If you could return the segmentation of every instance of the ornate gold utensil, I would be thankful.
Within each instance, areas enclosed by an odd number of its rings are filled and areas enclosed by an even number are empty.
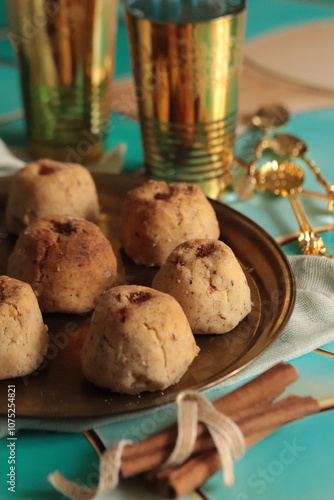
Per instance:
[[[251,121],[254,126],[262,130],[262,135],[254,150],[254,158],[248,165],[247,170],[247,174],[239,177],[235,182],[234,187],[234,191],[239,199],[245,201],[251,198],[255,192],[256,184],[256,179],[255,174],[258,161],[264,150],[269,145],[268,137],[268,133],[273,129],[284,125],[289,120],[289,112],[284,106],[276,104],[269,105],[266,105],[258,109],[256,113],[251,117]]]
[[[295,157],[301,158],[314,174],[319,184],[322,185],[327,193],[328,202],[327,209],[334,212],[334,185],[330,185],[321,173],[319,168],[316,165],[315,161],[306,159],[305,155],[308,149],[306,144],[302,140],[295,136],[288,134],[276,134],[271,138],[269,146],[276,154],[284,156]]]
[[[302,252],[307,255],[324,255],[327,250],[320,235],[315,232],[311,226],[301,203],[297,195],[301,188],[304,178],[304,172],[295,163],[288,161],[284,161],[279,164],[276,160],[265,163],[256,174],[258,186],[268,190],[275,194],[288,197],[297,219],[300,229],[300,234],[298,240],[301,246]]]
[[[317,198],[317,199],[326,200],[328,201],[328,195],[321,193],[316,192],[304,189],[303,188],[300,192],[300,194],[310,197]]]
[[[256,113],[252,116],[251,120],[254,126],[258,127],[264,131],[269,131],[270,129],[277,128],[283,125],[288,121],[289,117],[289,113],[287,109],[283,106],[279,104],[269,104],[271,105],[266,105],[258,109]]]

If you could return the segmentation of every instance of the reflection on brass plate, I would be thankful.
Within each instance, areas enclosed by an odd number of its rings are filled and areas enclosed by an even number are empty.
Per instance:
[[[97,388],[83,378],[79,361],[79,353],[89,324],[90,316],[50,314],[44,316],[50,330],[51,344],[45,360],[36,372],[26,377],[10,380],[16,387],[17,416],[46,418],[93,417],[123,414],[164,404],[175,399],[179,391],[186,389],[205,389],[224,380],[251,362],[275,340],[290,317],[295,299],[294,279],[287,259],[274,240],[258,226],[235,210],[217,202],[212,202],[221,226],[221,239],[232,248],[244,268],[251,290],[253,305],[252,311],[232,332],[220,336],[208,335],[196,336],[201,352],[179,383],[162,392],[143,393],[139,396],[121,395]],[[134,265],[121,251],[117,242],[122,201],[127,190],[141,183],[139,179],[100,173],[94,175],[102,208],[100,226],[115,246],[121,263],[122,272],[128,283],[150,285],[155,270]],[[15,238],[6,234],[2,212],[0,221],[2,234],[0,250],[0,273],[5,274],[7,257],[15,242]],[[0,414],[7,415],[7,394],[8,380],[0,381]],[[8,181],[0,180],[0,194],[6,190],[1,184]]]

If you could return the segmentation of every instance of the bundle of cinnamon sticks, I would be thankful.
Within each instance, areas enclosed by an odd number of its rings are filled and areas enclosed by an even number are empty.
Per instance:
[[[302,397],[291,395],[283,398],[276,402],[274,400],[283,393],[287,386],[298,378],[298,373],[292,365],[281,363],[239,388],[217,400],[214,405],[217,410],[234,420],[241,430],[245,438],[246,448],[251,446],[284,424],[311,414],[318,412],[320,408],[318,401],[310,397]],[[178,432],[177,425],[173,425],[141,442],[125,446],[122,455],[121,474],[124,478],[139,474],[145,474],[144,478],[149,487],[159,494],[167,498],[176,498],[192,492],[214,473],[221,468],[221,460],[210,436],[204,425],[198,424],[197,440],[192,454],[186,462],[179,466],[169,466],[165,468],[159,468],[168,458],[173,450]]]

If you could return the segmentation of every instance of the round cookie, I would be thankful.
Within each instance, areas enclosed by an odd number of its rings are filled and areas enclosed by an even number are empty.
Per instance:
[[[131,285],[122,285],[107,291],[101,296],[92,318],[81,356],[82,369],[86,378],[97,386],[107,388],[115,392],[130,394],[135,394],[145,391],[163,390],[179,381],[199,351],[186,317],[179,304],[170,296],[147,287]]]
[[[153,279],[152,287],[171,295],[180,303],[187,317],[193,332],[199,334],[221,334],[232,330],[251,310],[251,303],[250,290],[244,273],[230,247],[218,240],[200,239],[187,241],[175,248]]]
[[[13,233],[18,234],[30,224],[39,218],[51,216],[55,214],[84,218],[96,222],[99,214],[99,204],[95,184],[91,175],[87,169],[78,164],[62,163],[47,159],[42,159],[29,164],[15,174],[11,185],[6,208],[6,224],[9,231]]]
[[[37,369],[41,363],[48,347],[49,338],[47,332],[47,328],[44,324],[37,300],[29,284],[4,276],[0,276],[0,380],[4,379],[27,375]]]
[[[219,237],[219,225],[214,211],[210,203],[198,186],[182,183],[169,184],[161,181],[149,181],[143,185],[128,192],[123,207],[121,229],[121,242],[126,253],[133,259],[136,264],[142,264],[146,266],[161,266],[166,260],[171,251],[179,244],[187,240],[195,238],[211,238],[215,239]]]
[[[86,313],[94,308],[98,297],[103,291],[115,284],[117,277],[117,261],[110,243],[99,228],[91,222],[66,216],[42,218],[32,224],[19,236],[8,264],[8,274],[30,284],[37,297],[41,310],[46,312]]]

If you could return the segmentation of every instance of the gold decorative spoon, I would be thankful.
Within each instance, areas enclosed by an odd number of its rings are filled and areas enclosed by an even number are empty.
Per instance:
[[[262,130],[262,136],[255,147],[253,160],[247,165],[247,173],[236,180],[234,184],[234,190],[238,198],[243,201],[249,200],[254,194],[256,186],[256,179],[255,174],[258,161],[262,154],[264,149],[269,146],[268,135],[269,131],[285,124],[289,118],[289,112],[284,106],[277,104],[270,104],[259,108],[255,114],[251,117],[251,121],[254,126]]]
[[[300,228],[300,232],[298,240],[301,246],[302,252],[307,255],[324,255],[326,251],[322,238],[312,228],[297,194],[301,189],[302,184],[304,180],[304,172],[295,163],[288,161],[284,161],[279,164],[276,160],[268,162],[261,166],[257,173],[257,180],[258,186],[275,194],[288,197],[297,219]]]
[[[271,138],[269,146],[272,151],[279,155],[293,157],[300,157],[310,169],[311,169],[320,185],[322,185],[327,193],[329,201],[327,207],[329,211],[334,211],[334,185],[330,185],[322,175],[319,168],[318,168],[313,160],[308,160],[305,156],[308,149],[306,144],[299,138],[289,134],[277,134]]]
[[[287,109],[283,106],[279,104],[269,104],[271,105],[266,105],[258,109],[256,113],[252,116],[251,120],[254,126],[266,131],[279,127],[283,125],[288,121],[289,117],[289,113]]]

